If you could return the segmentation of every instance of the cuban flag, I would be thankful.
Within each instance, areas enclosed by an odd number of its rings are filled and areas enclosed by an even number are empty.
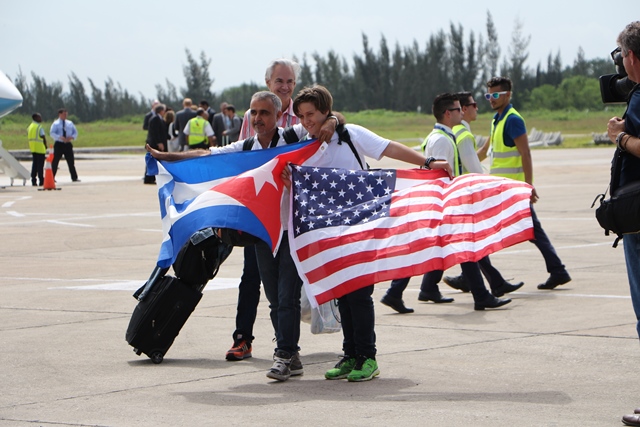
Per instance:
[[[276,252],[280,242],[283,230],[280,212],[284,186],[280,176],[287,163],[302,163],[317,151],[321,144],[314,140],[261,150],[243,151],[192,158],[174,162],[158,161],[147,153],[146,160],[149,175],[156,175],[163,232],[163,239],[158,257],[157,266],[165,268],[172,265],[180,249],[195,232],[207,227],[230,228],[249,233],[263,240]]]
[[[499,250],[533,238],[533,228],[530,209],[531,186],[523,182],[488,175],[468,174],[450,180],[442,170],[375,170],[367,171],[294,166],[292,174],[291,213],[288,231],[292,255],[312,305],[316,306],[369,285],[393,279],[415,276],[434,270],[443,270],[463,262],[474,261]]]

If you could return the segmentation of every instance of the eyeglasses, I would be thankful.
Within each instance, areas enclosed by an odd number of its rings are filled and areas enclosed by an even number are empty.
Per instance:
[[[461,107],[457,107],[453,108],[448,108],[447,111],[457,111],[461,112]]]
[[[471,103],[469,103],[464,105],[463,107],[467,107],[470,106],[477,108],[477,103],[475,102]]]
[[[618,53],[621,53],[621,47],[618,47],[611,52],[611,57],[614,61],[615,63],[615,58]]]
[[[502,92],[486,93],[485,94],[485,98],[486,100],[490,100],[491,98],[496,99],[498,99],[500,96],[508,93],[508,91],[500,91]]]

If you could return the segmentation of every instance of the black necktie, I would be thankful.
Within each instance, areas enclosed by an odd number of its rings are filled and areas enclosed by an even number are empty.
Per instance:
[[[64,118],[63,120],[62,118],[62,131],[63,137],[66,137],[65,122]]]

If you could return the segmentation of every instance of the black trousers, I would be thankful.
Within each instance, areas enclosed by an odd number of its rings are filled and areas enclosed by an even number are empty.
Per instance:
[[[52,171],[55,177],[58,168],[58,164],[62,157],[64,156],[68,166],[72,181],[76,181],[78,178],[74,163],[74,159],[73,144],[60,141],[56,141],[54,145],[54,155],[52,163]]]
[[[33,185],[43,185],[44,180],[43,178],[45,159],[45,154],[37,153],[32,153],[33,159],[32,157],[31,180]]]

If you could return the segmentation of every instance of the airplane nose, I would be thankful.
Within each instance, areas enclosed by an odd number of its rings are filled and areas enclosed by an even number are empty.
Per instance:
[[[0,70],[0,117],[3,117],[22,105],[23,98],[18,90],[4,73]]]

